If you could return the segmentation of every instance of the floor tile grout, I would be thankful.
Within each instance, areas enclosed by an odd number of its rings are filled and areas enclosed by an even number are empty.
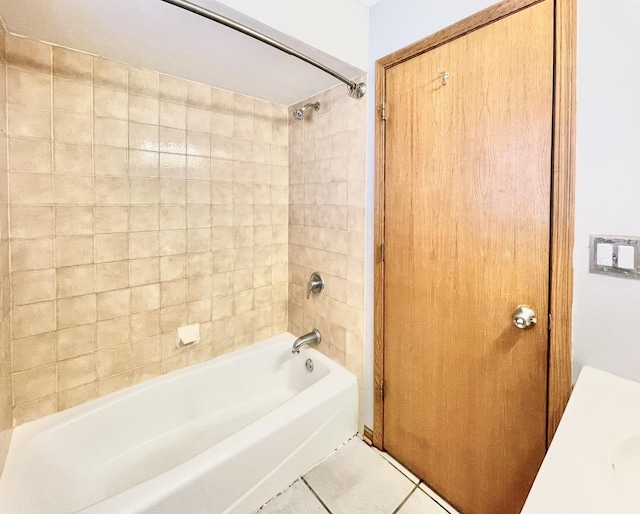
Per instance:
[[[329,514],[333,514],[326,504],[324,502],[316,492],[310,485],[306,480],[304,476],[300,478],[309,489],[316,498]]]
[[[438,494],[433,491],[434,495],[430,494],[429,493],[429,492],[422,489],[423,493],[425,494],[434,501],[434,502],[438,504],[440,508],[444,510],[447,514],[454,514],[453,512],[449,510],[449,507],[444,506],[441,502],[445,500],[438,497],[440,496],[436,497],[433,496]],[[418,484],[418,488],[422,483],[426,487],[431,491],[432,491],[431,487],[425,482],[421,479]]]
[[[393,514],[397,514],[399,510],[403,507],[410,497],[415,493],[416,489],[418,489],[418,484],[414,484],[414,487],[410,492],[404,499],[396,508],[392,513]]]
[[[387,452],[381,451],[374,447],[371,447],[374,451],[397,471],[414,484],[418,488],[422,484],[431,490],[430,486],[407,468],[390,454]],[[423,490],[421,491],[435,502],[446,514],[453,514],[458,511],[452,511],[446,506],[442,504],[443,499],[436,497],[428,492]],[[414,489],[399,507],[403,505],[415,490]],[[407,473],[410,473],[417,481],[416,483]],[[391,458],[386,458],[385,454]],[[398,466],[402,466],[403,470]],[[437,494],[434,490],[433,494]]]
[[[407,468],[390,454],[387,452],[381,451],[377,449],[374,449],[375,452],[398,471],[413,483],[418,484],[422,481]],[[399,468],[400,465],[404,469]]]
[[[387,452],[381,451],[372,447],[372,449],[398,472],[413,483],[418,489],[421,484],[423,484],[431,490],[430,486],[416,475],[414,474],[394,457]],[[449,508],[442,504],[443,500],[438,497],[435,497],[427,491],[422,490],[422,492],[428,496],[432,500],[447,514],[453,514],[457,511],[450,511]],[[415,491],[414,489],[398,508],[402,506]],[[417,482],[410,476],[406,473],[410,473],[417,481]],[[385,452],[390,458],[391,459],[385,458]],[[397,512],[397,508],[393,513]],[[402,466],[404,470],[399,467]]]

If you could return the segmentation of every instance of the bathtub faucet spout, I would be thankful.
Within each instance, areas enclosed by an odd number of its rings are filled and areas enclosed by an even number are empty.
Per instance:
[[[316,328],[313,331],[302,336],[296,339],[293,345],[292,352],[294,354],[299,354],[302,346],[314,344],[319,344],[321,341],[321,334]]]

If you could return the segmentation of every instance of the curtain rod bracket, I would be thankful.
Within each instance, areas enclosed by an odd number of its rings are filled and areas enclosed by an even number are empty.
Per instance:
[[[367,93],[367,88],[366,83],[362,82],[358,84],[355,83],[348,85],[348,93],[350,97],[358,99],[363,97]]]
[[[221,15],[195,4],[187,0],[160,0],[166,3],[173,5],[233,29],[301,60],[321,70],[346,84],[348,87],[349,96],[356,98],[362,98],[366,93],[367,88],[365,83],[356,83],[350,80],[323,64],[281,43],[270,37]]]

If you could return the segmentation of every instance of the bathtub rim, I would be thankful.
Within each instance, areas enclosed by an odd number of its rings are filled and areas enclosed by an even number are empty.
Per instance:
[[[155,507],[157,502],[172,495],[156,494],[157,490],[179,495],[183,487],[188,487],[192,477],[201,476],[217,465],[231,461],[245,446],[244,441],[252,434],[258,434],[260,440],[262,436],[286,428],[287,424],[307,416],[320,405],[332,405],[339,399],[347,399],[345,409],[340,408],[342,423],[353,417],[345,426],[350,426],[348,437],[352,437],[357,431],[358,384],[356,376],[313,348],[303,348],[299,355],[290,355],[302,366],[308,357],[328,367],[328,373],[307,387],[298,394],[255,422],[244,427],[219,443],[175,467],[152,477],[143,482],[93,503],[82,506],[76,512],[91,513],[110,512],[108,508],[115,507],[124,514]],[[23,425],[16,430],[7,458],[7,467],[11,475],[0,475],[0,490],[4,493],[0,499],[0,506],[12,506],[12,491],[24,492],[24,488],[15,488],[23,470],[22,456],[31,451],[40,436],[45,436],[50,432],[108,408],[132,395],[143,394],[161,384],[169,384],[174,381],[243,359],[248,355],[274,351],[287,356],[295,337],[288,333],[283,333],[237,351],[152,379]],[[216,455],[216,459],[210,460],[211,455]],[[311,440],[312,432],[306,440]],[[265,426],[269,431],[262,431]]]
[[[356,376],[338,365],[316,350],[307,347],[298,357],[318,359],[326,359],[344,373],[339,376],[334,376],[332,380],[322,380],[312,385],[296,396],[252,423],[244,427],[219,443],[170,470],[103,500],[79,510],[77,514],[101,514],[115,511],[127,514],[153,508],[156,504],[156,498],[151,494],[160,489],[179,493],[183,485],[188,485],[191,476],[200,476],[209,469],[211,462],[207,460],[209,452],[215,452],[225,463],[234,458],[240,450],[246,449],[246,440],[255,441],[253,435],[257,435],[259,440],[268,434],[284,430],[293,421],[308,415],[322,403],[333,403],[338,398],[353,395],[353,430],[349,433],[348,438],[355,436],[358,430],[357,424],[358,388]],[[281,415],[285,411],[295,411],[295,417]],[[320,461],[310,463],[303,473]],[[310,440],[317,432],[309,434],[306,440]],[[180,476],[180,483],[171,479]],[[197,473],[183,473],[187,470]],[[222,514],[229,512],[227,507]],[[266,426],[268,431],[261,430]],[[323,454],[320,460],[327,457]]]
[[[253,344],[244,348],[214,357],[208,360],[167,373],[118,390],[101,397],[90,400],[64,410],[21,424],[13,428],[13,436],[9,450],[16,441],[20,441],[28,436],[35,436],[37,432],[44,434],[48,429],[61,427],[69,423],[106,408],[133,394],[139,394],[162,383],[170,383],[185,377],[199,373],[208,368],[215,367],[238,360],[248,354],[261,352],[272,346],[287,343],[293,344],[295,337],[291,333],[285,332]],[[328,359],[327,365],[336,366],[334,362]]]

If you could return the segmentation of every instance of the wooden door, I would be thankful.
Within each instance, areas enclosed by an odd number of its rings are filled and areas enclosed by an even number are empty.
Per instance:
[[[519,512],[546,451],[550,209],[553,86],[553,1],[546,0],[386,70],[384,326],[384,448],[465,514],[509,514]],[[536,310],[538,321],[534,327],[520,330],[512,323],[512,312],[522,303]]]

